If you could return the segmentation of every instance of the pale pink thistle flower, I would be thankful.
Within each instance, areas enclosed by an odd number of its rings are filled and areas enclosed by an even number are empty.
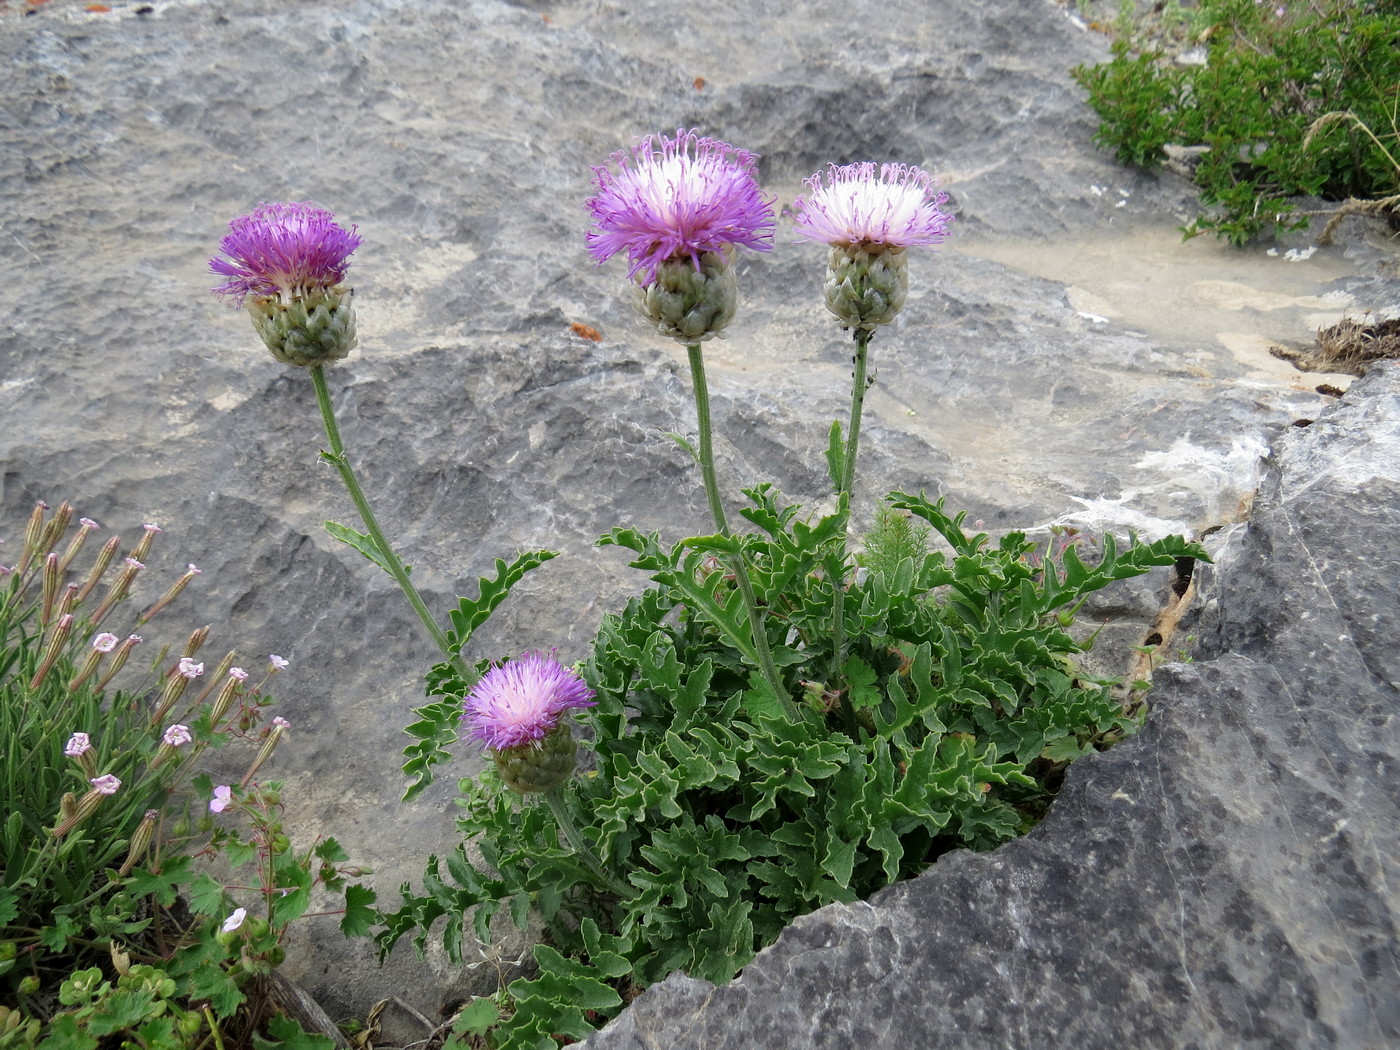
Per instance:
[[[122,784],[121,780],[112,774],[107,774],[90,779],[89,782],[93,790],[100,794],[109,796],[115,794]]]
[[[794,200],[795,232],[801,238],[829,244],[828,273],[824,288],[827,308],[849,328],[868,331],[891,322],[902,308],[907,294],[908,278],[905,248],[932,248],[946,240],[954,217],[940,210],[948,195],[937,191],[932,176],[920,168],[899,164],[880,166],[867,162],[841,166],[834,165],[804,180],[808,191]]]
[[[68,741],[64,749],[65,756],[78,758],[92,749],[89,734],[82,732],[74,732]]]
[[[353,226],[348,231],[337,224],[333,214],[310,203],[262,203],[252,213],[230,221],[230,233],[219,242],[222,256],[210,260],[211,272],[228,280],[211,290],[234,307],[246,306],[253,322],[269,351],[281,362],[306,367],[345,357],[356,345],[355,324],[350,291],[341,286],[348,269],[348,258],[362,243]]]
[[[730,265],[731,250],[771,251],[774,225],[771,199],[765,199],[759,187],[755,154],[681,128],[674,136],[646,136],[630,151],[619,151],[610,158],[612,165],[593,168],[596,194],[584,202],[592,221],[584,241],[596,265],[625,250],[629,259],[628,275],[637,285],[637,306],[661,333],[693,345],[720,333],[732,318],[737,306],[737,281]]]
[[[579,675],[551,656],[535,651],[490,669],[475,685],[465,700],[462,719],[468,728],[467,735],[490,749],[503,780],[513,789],[524,792],[549,790],[573,775],[576,745],[564,716],[572,709],[594,706],[593,693]]]
[[[192,680],[201,676],[204,672],[204,664],[196,661],[189,657],[183,657],[179,660],[178,667],[178,674],[187,679]]]
[[[188,726],[181,724],[173,724],[164,731],[162,739],[164,744],[174,748],[180,747],[191,742],[193,738],[191,731]]]
[[[221,926],[222,933],[230,933],[236,931],[244,922],[247,913],[245,908],[239,907],[234,910],[224,921]]]
[[[111,633],[103,632],[95,637],[92,642],[92,648],[100,653],[107,653],[112,651],[117,645],[119,640],[117,636]]]
[[[209,810],[213,813],[220,813],[233,804],[232,791],[231,787],[227,785],[219,785],[214,788],[213,796],[208,805]]]

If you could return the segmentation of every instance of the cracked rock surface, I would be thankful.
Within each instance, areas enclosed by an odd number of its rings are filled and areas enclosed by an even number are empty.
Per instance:
[[[1238,341],[1289,312],[1322,311],[1356,279],[1342,248],[1295,267],[1254,251],[1211,255],[1211,272],[1176,279],[1156,255],[1191,209],[1189,185],[1119,168],[1091,145],[1095,121],[1066,70],[1108,57],[1107,43],[1049,0],[857,0],[838,12],[816,0],[705,3],[466,0],[110,0],[101,13],[76,0],[0,6],[0,535],[14,537],[35,499],[64,500],[128,537],[146,520],[165,528],[136,602],[154,597],[192,561],[204,571],[172,610],[253,665],[271,651],[293,660],[275,684],[293,731],[268,769],[286,781],[287,825],[301,843],[331,833],[373,877],[383,902],[453,844],[453,780],[481,767],[471,748],[414,805],[401,805],[400,747],[433,650],[388,577],[324,533],[325,519],[354,523],[354,509],[317,453],[324,443],[309,377],[268,357],[246,318],[211,297],[207,262],[230,219],[267,200],[316,200],[365,236],[352,264],[361,347],[327,374],[350,458],[439,616],[502,556],[547,546],[563,553],[524,581],[473,641],[471,659],[557,645],[564,660],[581,658],[601,615],[644,585],[616,551],[593,550],[593,539],[619,523],[680,538],[707,521],[700,480],[666,433],[695,427],[683,354],[634,317],[620,262],[594,270],[582,250],[590,168],[643,133],[695,126],[760,154],[763,183],[783,207],[825,163],[870,159],[918,163],[938,175],[960,219],[943,251],[914,255],[909,305],[871,348],[876,381],[866,400],[858,517],[892,487],[943,495],[990,531],[1068,524],[1093,532],[1190,533],[1242,518],[1273,440],[1327,403],[1316,384]],[[773,254],[742,258],[740,311],[726,338],[706,345],[721,482],[730,493],[767,479],[808,504],[824,499],[826,428],[847,409],[851,345],[820,306],[825,250],[793,243],[784,218]],[[466,974],[434,955],[422,966],[403,945],[381,971],[369,946],[305,923],[285,968],[341,1019],[395,994],[427,1015],[498,980],[491,961]],[[1145,586],[1097,607],[1106,659],[1122,656],[1164,597]],[[968,1024],[1020,1024],[1006,1003],[959,992]],[[1163,976],[1110,967],[1124,982],[1224,982],[1192,963]],[[1074,967],[1083,939],[1046,961],[969,948],[1001,966]],[[1118,800],[1101,813],[1102,850],[1131,851]],[[1225,318],[1174,336],[1133,312],[1148,303],[1167,318]],[[871,988],[935,988],[901,962]],[[803,1009],[826,1010],[820,951]],[[871,929],[868,951],[893,966],[888,935]],[[1009,863],[1001,854],[952,860],[944,869]],[[1062,856],[1063,888],[1093,858]],[[422,1038],[416,1021],[390,1030],[385,1041]],[[1334,694],[1316,692],[1317,718]]]
[[[800,919],[726,988],[676,975],[644,992],[616,1021],[584,1044],[591,1050],[646,1048],[1004,1047],[1048,1044],[1082,1048],[1281,1047],[1386,1048],[1400,1039],[1400,947],[1396,927],[1400,668],[1393,641],[1400,624],[1400,365],[1377,365],[1342,401],[1307,428],[1292,429],[1277,441],[1250,522],[1229,532],[1205,581],[1196,660],[1159,669],[1148,727],[1125,743],[1073,765],[1049,816],[1031,833],[988,854],[950,854],[921,876],[852,906],[832,905]]]

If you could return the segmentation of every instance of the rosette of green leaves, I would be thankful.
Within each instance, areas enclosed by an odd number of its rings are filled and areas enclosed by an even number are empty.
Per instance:
[[[535,907],[547,922],[553,947],[535,949],[541,973],[506,989],[515,1007],[498,1024],[502,1048],[545,1047],[552,1032],[580,1036],[621,1007],[623,986],[645,986],[676,970],[724,983],[797,916],[830,902],[855,900],[920,871],[948,849],[990,847],[1024,831],[1040,817],[1064,762],[1134,728],[1105,683],[1078,675],[1073,659],[1084,647],[1067,631],[1075,605],[1106,584],[1206,552],[1176,537],[1122,548],[1105,536],[1099,563],[1087,566],[1071,546],[1052,562],[1018,532],[993,545],[923,498],[896,493],[891,506],[926,524],[948,544],[946,553],[910,546],[908,529],[851,584],[844,606],[849,647],[839,668],[832,642],[833,580],[843,579],[842,512],[807,522],[767,486],[748,492],[753,535],[694,537],[669,548],[632,530],[616,529],[601,542],[626,548],[655,585],[602,624],[584,671],[599,704],[590,711],[592,767],[564,787],[565,801],[586,840],[631,892],[618,898],[564,844],[547,806],[519,805],[491,771],[463,781],[459,829],[481,852],[477,861],[463,848],[431,862],[422,894],[409,890],[379,938],[384,951],[410,932],[420,946],[440,919],[448,954],[459,959],[468,932],[489,940],[491,918],[504,908],[520,926]],[[788,721],[757,671],[744,607],[719,557],[738,543],[745,550],[773,656],[793,697],[805,697],[800,719]]]

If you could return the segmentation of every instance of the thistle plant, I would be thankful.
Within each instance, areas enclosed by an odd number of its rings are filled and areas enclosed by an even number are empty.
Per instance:
[[[342,440],[324,370],[327,364],[345,358],[358,345],[351,290],[344,285],[351,254],[363,243],[354,226],[348,230],[336,223],[334,214],[311,203],[263,203],[251,213],[230,221],[230,232],[219,242],[221,255],[209,260],[211,273],[228,279],[211,290],[232,307],[244,307],[267,348],[278,361],[309,370],[329,448],[319,458],[335,467],[366,529],[364,533],[332,521],[324,522],[330,536],[349,545],[392,577],[444,659],[430,674],[431,693],[446,698],[419,711],[423,717],[410,730],[419,741],[405,751],[420,776],[404,795],[407,801],[431,782],[430,766],[450,755],[445,748],[455,740],[450,711],[487,665],[485,661],[469,667],[461,655],[472,634],[525,574],[556,555],[550,551],[524,552],[508,563],[497,560],[495,578],[480,580],[478,599],[462,598],[449,616],[449,626],[440,625],[410,577],[410,571],[387,537],[359,483]]]
[[[851,550],[850,528],[872,333],[896,320],[908,296],[908,249],[935,247],[953,224],[929,173],[904,165],[834,165],[811,177],[793,207],[797,236],[829,245],[825,305],[854,336],[855,354],[849,421],[831,425],[826,458],[837,499],[833,513],[808,515],[765,482],[743,489],[745,532],[732,529],[716,471],[701,343],[722,334],[738,312],[734,250],[770,251],[774,220],[757,182],[756,157],[728,144],[683,131],[642,141],[595,170],[586,248],[597,264],[626,251],[635,301],[649,325],[687,346],[699,433],[694,447],[714,531],[669,543],[622,525],[598,541],[627,550],[654,585],[604,620],[578,676],[537,652],[487,672],[472,690],[439,665],[428,688],[464,705],[470,735],[494,751],[494,766],[461,781],[460,846],[445,858],[430,857],[423,894],[408,891],[377,937],[384,953],[409,934],[421,950],[433,929],[458,959],[469,929],[484,941],[503,907],[522,928],[533,909],[545,921],[550,941],[533,949],[539,971],[470,1006],[470,1026],[490,1027],[501,1050],[552,1047],[563,1037],[583,1038],[639,988],[677,971],[726,982],[796,916],[832,901],[852,901],[921,870],[951,848],[989,848],[1029,828],[1045,810],[1065,763],[1135,730],[1138,718],[1075,662],[1088,645],[1071,634],[1075,609],[1097,588],[1205,552],[1179,537],[1121,546],[1105,535],[1097,562],[1086,565],[1072,544],[1045,550],[1015,531],[994,542],[922,495],[896,492],[877,502],[865,551]],[[448,709],[428,707],[409,732],[431,739]],[[568,708],[587,726],[582,743],[558,713]],[[586,749],[586,776],[573,771],[579,747]],[[422,777],[421,753],[405,769]]]

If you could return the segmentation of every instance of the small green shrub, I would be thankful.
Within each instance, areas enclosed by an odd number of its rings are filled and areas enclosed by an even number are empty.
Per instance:
[[[1102,121],[1095,140],[1123,163],[1152,169],[1163,161],[1167,144],[1209,147],[1193,173],[1206,209],[1184,229],[1188,236],[1210,231],[1236,244],[1273,229],[1296,230],[1308,225],[1290,197],[1316,196],[1331,200],[1388,196],[1400,192],[1395,143],[1400,140],[1400,10],[1394,2],[1203,0],[1196,16],[1207,51],[1204,65],[1179,65],[1163,47],[1167,40],[1129,24],[1121,26],[1110,62],[1072,71]]]

